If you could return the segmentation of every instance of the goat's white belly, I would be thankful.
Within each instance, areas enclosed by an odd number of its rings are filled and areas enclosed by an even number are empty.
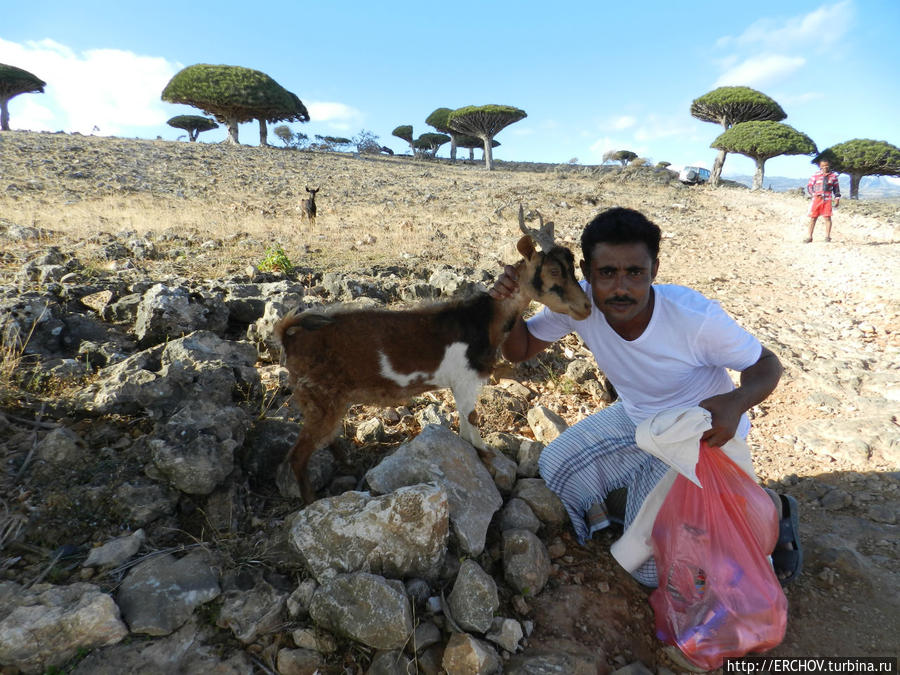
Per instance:
[[[448,345],[445,349],[443,358],[436,371],[414,371],[410,373],[400,373],[395,370],[388,356],[383,352],[378,352],[380,369],[380,375],[402,387],[406,387],[414,383],[426,383],[439,387],[464,388],[468,385],[473,388],[481,387],[481,379],[479,375],[470,365],[466,356],[468,344],[463,342],[458,342]]]

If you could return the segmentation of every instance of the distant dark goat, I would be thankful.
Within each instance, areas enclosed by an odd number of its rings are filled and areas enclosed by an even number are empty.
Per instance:
[[[442,303],[405,311],[362,309],[326,312],[290,312],[275,325],[274,334],[282,345],[293,396],[303,416],[303,426],[279,473],[277,483],[282,494],[294,493],[298,484],[304,501],[311,503],[314,495],[307,474],[307,464],[312,452],[329,444],[350,404],[392,405],[434,388],[451,387],[458,408],[460,436],[482,451],[485,447],[476,427],[475,405],[478,393],[494,367],[500,347],[514,323],[533,299],[580,321],[591,313],[591,302],[576,280],[573,254],[568,249],[554,244],[552,222],[536,230],[526,228],[520,205],[519,221],[523,234],[516,247],[523,258],[516,264],[520,286],[515,295],[500,301],[483,292],[468,300]]]
[[[306,186],[306,192],[310,193],[310,197],[302,201],[302,209],[305,216],[310,222],[310,223],[315,225],[317,209],[315,199],[316,194],[321,188],[311,189]]]

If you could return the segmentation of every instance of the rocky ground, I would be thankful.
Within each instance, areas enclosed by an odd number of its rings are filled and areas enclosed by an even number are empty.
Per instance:
[[[402,648],[369,628],[416,625],[432,635],[404,653],[424,672],[503,662],[507,672],[608,672],[624,667],[679,671],[655,639],[647,592],[618,569],[608,552],[611,533],[580,548],[534,476],[534,455],[560,424],[575,422],[607,402],[600,375],[585,367],[588,354],[574,337],[525,365],[502,364],[481,402],[482,431],[499,451],[488,469],[495,485],[483,485],[480,462],[459,483],[436,493],[372,489],[383,497],[360,501],[351,490],[378,482],[379,458],[413,453],[442,426],[454,428],[452,399],[438,391],[395,409],[353,408],[339,442],[349,454],[350,468],[321,459],[316,476],[323,500],[305,510],[277,493],[269,477],[298,428],[275,352],[267,341],[272,319],[292,304],[400,304],[463,293],[490,283],[503,261],[513,261],[518,201],[557,223],[557,237],[576,249],[579,231],[596,211],[617,205],[641,209],[664,229],[659,282],[689,285],[714,298],[779,356],[787,369],[776,394],[752,411],[751,445],[760,480],[798,498],[806,561],[804,575],[787,589],[789,621],[786,639],[773,653],[782,656],[897,655],[900,350],[900,204],[860,201],[841,204],[830,243],[803,244],[805,200],[799,195],[681,186],[666,171],[504,164],[489,174],[477,165],[224,146],[12,132],[0,137],[0,461],[0,667],[36,673],[50,665],[80,672],[113,672],[129,659],[160,671],[213,666],[224,672],[396,672]],[[404,575],[367,557],[368,576],[345,576],[362,587],[334,587],[329,570],[349,571],[345,548],[361,512],[406,513],[411,503],[438,518],[431,530],[447,537],[431,542]],[[416,616],[365,614],[369,626],[334,617],[352,606],[340,593],[377,598],[380,609],[410,597]],[[189,590],[152,612],[145,587],[168,575]],[[305,187],[321,187],[317,223],[300,220]],[[461,516],[459,487],[486,500],[481,514]],[[41,652],[42,629],[71,639]],[[527,571],[515,568],[513,550],[527,551]],[[314,535],[324,530],[344,535],[341,545]],[[487,616],[466,616],[466,606],[487,607]],[[87,615],[96,623],[75,638]],[[535,413],[542,405],[563,419]],[[538,585],[528,571],[546,571]]]

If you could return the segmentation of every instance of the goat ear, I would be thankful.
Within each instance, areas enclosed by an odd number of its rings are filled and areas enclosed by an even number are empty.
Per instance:
[[[530,260],[536,252],[534,242],[529,234],[521,237],[517,243],[517,250],[525,259]]]

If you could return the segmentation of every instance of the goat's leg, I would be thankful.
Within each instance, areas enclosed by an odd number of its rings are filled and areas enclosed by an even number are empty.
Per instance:
[[[452,390],[459,416],[460,437],[467,441],[477,449],[480,455],[486,448],[477,427],[477,415],[475,411],[475,403],[485,381],[480,378],[472,377],[470,378],[461,378],[452,386]]]
[[[304,418],[303,425],[296,441],[287,455],[283,466],[279,471],[279,490],[286,496],[295,496],[297,486],[305,503],[310,505],[315,499],[307,468],[310,457],[317,450],[326,447],[336,434],[346,406],[324,406],[310,405],[303,408]],[[286,466],[290,466],[290,472],[285,471]]]

